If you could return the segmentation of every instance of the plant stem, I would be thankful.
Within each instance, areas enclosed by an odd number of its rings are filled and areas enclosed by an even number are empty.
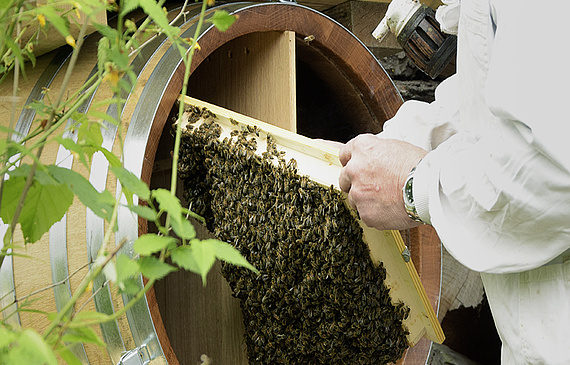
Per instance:
[[[87,28],[88,21],[86,19],[82,25],[75,48],[66,71],[56,103],[55,103],[46,125],[46,129],[50,129],[55,116],[55,111],[61,103],[69,82],[79,54]],[[38,166],[38,162],[34,162],[27,177],[24,188],[17,206],[15,210],[14,216],[4,238],[4,247],[11,242],[17,224],[28,192],[32,185],[34,176]],[[43,145],[40,145],[36,154],[38,161],[43,151]],[[3,261],[4,256],[0,256],[0,268]]]
[[[188,83],[193,56],[204,19],[207,6],[207,1],[203,0],[200,14],[192,42],[185,61],[185,70],[181,94],[186,96]],[[182,131],[180,122],[184,111],[184,106],[183,102],[179,102],[178,121],[176,127],[175,144],[174,144],[170,191],[172,196],[176,195],[177,182],[178,166],[180,146],[181,136]],[[165,226],[168,230],[170,223],[170,216],[168,213],[166,220]]]
[[[140,291],[124,306],[112,314],[107,317],[103,320],[89,321],[85,321],[78,323],[70,323],[67,328],[78,328],[88,326],[93,326],[98,325],[112,321],[116,320],[124,314],[142,298],[154,284],[156,281],[156,279],[150,279]]]
[[[207,7],[207,1],[203,0],[202,6],[196,29],[194,34],[193,41],[190,47],[185,63],[185,71],[181,95],[186,95],[191,65],[198,38],[203,24],[205,11]],[[176,195],[177,179],[177,171],[181,137],[181,123],[177,123],[177,126],[175,140],[173,155],[173,159],[171,181],[171,194]],[[179,102],[178,120],[180,120],[184,111],[184,104]]]
[[[79,267],[65,278],[57,282],[37,290],[22,297],[16,298],[13,302],[8,304],[4,308],[0,308],[0,312],[2,312],[11,306],[28,299],[47,290],[51,289],[55,287],[63,284],[69,280],[70,278],[74,276],[90,264],[92,263],[88,262]]]
[[[43,136],[30,147],[31,150],[38,148],[45,144],[48,136],[52,134],[64,123],[68,120],[71,116],[83,103],[87,99],[96,91],[102,82],[99,78],[74,104],[70,109],[65,112],[61,118],[54,122],[52,118],[51,126],[48,122],[45,128],[46,132]]]
[[[52,332],[58,327],[65,317],[72,309],[75,304],[88,287],[90,282],[94,280],[101,273],[103,269],[114,257],[120,250],[126,242],[126,240],[122,240],[105,258],[101,263],[95,262],[95,263],[79,285],[70,300],[65,305],[59,313],[58,311],[56,318],[52,321],[43,334],[44,339],[47,339]]]
[[[9,127],[9,131],[6,140],[8,144],[12,138],[12,133],[15,122],[17,100],[19,80],[19,72],[20,70],[19,59],[17,56],[15,60],[14,71],[14,75],[12,95],[10,117]],[[5,257],[8,252],[8,246],[11,240],[11,237],[7,244],[5,240],[0,251],[0,268],[1,268]],[[0,210],[2,206],[2,200],[4,188],[4,172],[0,176]],[[20,32],[20,17],[22,13],[22,8],[20,3],[16,24],[17,34],[21,33]],[[7,150],[2,162],[1,169],[4,170],[5,164],[7,160]],[[18,44],[19,46],[19,39]]]

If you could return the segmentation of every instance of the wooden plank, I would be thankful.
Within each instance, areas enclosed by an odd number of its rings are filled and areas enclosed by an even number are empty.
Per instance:
[[[245,35],[225,44],[210,55],[192,75],[190,81],[188,94],[260,120],[269,121],[285,129],[295,131],[296,126],[295,79],[295,33],[290,31],[280,32],[258,32]]]
[[[415,268],[411,260],[407,262],[402,258],[402,251],[406,248],[399,233],[395,231],[381,231],[368,227],[360,222],[364,232],[364,240],[369,246],[373,260],[383,262],[387,272],[386,284],[391,288],[390,294],[394,303],[403,302],[410,307],[410,314],[404,323],[410,333],[408,339],[411,344],[415,344],[424,336],[435,342],[441,343],[444,339],[444,335],[439,323]],[[267,134],[271,134],[279,149],[285,151],[285,159],[294,158],[297,162],[298,171],[300,175],[308,175],[312,180],[327,186],[333,185],[338,188],[338,178],[341,167],[338,157],[338,149],[323,143],[214,105],[187,96],[183,98],[184,104],[207,108],[217,116],[217,121],[222,127],[223,131],[220,139],[230,138],[230,132],[238,127],[229,120],[232,119],[243,125],[257,126],[261,130],[257,139],[258,150],[260,154],[265,150]]]

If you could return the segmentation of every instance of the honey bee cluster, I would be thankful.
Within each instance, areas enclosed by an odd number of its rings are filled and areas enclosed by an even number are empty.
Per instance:
[[[320,185],[298,174],[294,160],[286,161],[269,135],[266,152],[256,154],[258,129],[250,127],[232,131],[231,137],[220,141],[221,128],[215,121],[215,117],[209,110],[192,107],[190,121],[203,117],[207,120],[198,127],[188,126],[183,134],[180,158],[180,175],[184,182],[185,198],[192,203],[192,210],[205,217],[209,229],[216,237],[233,245],[259,270],[259,274],[228,264],[222,264],[222,273],[229,283],[234,296],[240,299],[245,329],[245,339],[250,364],[381,364],[397,361],[408,346],[407,332],[402,323],[410,310],[401,303],[393,306],[385,282],[386,272],[382,265],[374,265],[362,237],[362,230],[337,190]]]

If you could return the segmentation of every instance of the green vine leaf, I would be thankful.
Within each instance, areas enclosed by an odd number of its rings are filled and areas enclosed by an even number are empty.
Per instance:
[[[117,275],[117,281],[122,281],[131,278],[140,273],[139,268],[138,262],[133,260],[128,256],[124,254],[119,254],[116,259]]]
[[[157,189],[152,192],[152,197],[158,201],[160,210],[168,213],[171,218],[171,225],[173,230],[180,238],[188,240],[195,238],[195,231],[193,226],[185,218],[182,214],[184,209],[182,207],[178,198],[172,195],[169,190],[161,189]]]
[[[83,148],[84,153],[88,155],[90,160],[93,153],[101,149],[103,141],[103,137],[101,132],[101,128],[100,124],[92,122],[82,122],[79,127],[77,132],[78,142]],[[73,118],[77,120],[77,116]]]
[[[259,273],[257,269],[246,260],[236,248],[228,243],[219,240],[213,239],[206,239],[208,240],[201,241],[210,248],[214,253],[217,258],[231,264],[239,266],[244,267],[256,273]]]
[[[106,314],[94,311],[82,311],[75,315],[74,320],[75,321],[80,321],[78,322],[87,321],[85,322],[97,321],[102,323],[107,321],[112,317]]]
[[[160,251],[172,245],[176,245],[176,240],[172,237],[163,236],[159,236],[155,234],[146,234],[139,237],[135,242],[133,247],[135,251],[141,255],[147,256]]]
[[[121,15],[125,15],[129,13],[139,7],[139,1],[137,0],[128,0],[121,2]]]
[[[117,281],[122,281],[127,279],[133,277],[139,273],[139,267],[138,263],[130,258],[124,254],[119,254],[116,259],[117,275]]]
[[[207,278],[207,274],[215,262],[216,257],[214,253],[206,247],[202,245],[198,239],[192,241],[191,246],[180,246],[171,252],[171,257],[173,262],[184,269],[195,273],[201,276],[203,284],[206,287]]]
[[[77,327],[69,329],[63,334],[62,339],[64,342],[73,343],[92,343],[98,345],[96,346],[105,347],[105,344],[91,327]]]
[[[237,20],[237,16],[229,14],[226,10],[216,10],[212,16],[209,20],[219,31],[224,32]]]
[[[157,214],[155,210],[148,206],[142,205],[128,205],[128,207],[132,212],[136,214],[140,217],[152,222],[156,221],[158,217],[157,218]]]
[[[109,40],[114,40],[118,38],[119,37],[119,33],[117,30],[110,26],[102,24],[96,23],[95,22],[94,26],[101,35],[105,37]]]
[[[132,204],[132,194],[136,194],[141,200],[149,201],[151,193],[147,185],[143,182],[131,172],[123,167],[113,167],[113,165],[110,169],[120,181],[129,204]]]
[[[169,22],[165,12],[161,6],[157,2],[153,0],[139,0],[139,4],[143,9],[145,13],[149,15],[152,19],[163,31],[167,36],[172,38],[176,38],[180,32],[180,28],[171,26]]]
[[[83,148],[76,142],[69,138],[62,138],[61,136],[57,136],[56,139],[58,143],[59,143],[70,152],[80,160],[78,161],[84,165],[84,166],[88,167],[88,159],[90,160],[92,155],[86,155]]]
[[[0,355],[2,355],[2,363],[9,364],[39,364],[56,365],[58,364],[57,360],[50,347],[38,333],[30,329],[26,329],[21,332],[10,332],[4,331],[9,334],[7,338],[10,342],[7,347],[0,347]],[[3,332],[0,328],[0,333]]]
[[[105,148],[102,147],[99,151],[103,154],[109,163],[110,166],[113,167],[120,167],[121,165],[121,163],[118,157],[111,152]]]
[[[157,200],[159,204],[159,208],[164,211],[171,215],[171,217],[180,217],[182,213],[182,208],[180,202],[176,197],[171,194],[169,190],[160,188],[153,190],[152,194],[153,198]]]
[[[65,362],[65,364],[70,365],[82,365],[82,363],[68,348],[64,346],[60,346],[56,351],[56,352]]]
[[[196,273],[202,277],[203,285],[206,286],[206,278],[208,273],[215,262],[216,258],[238,266],[241,266],[249,269],[256,273],[260,272],[243,257],[239,251],[229,244],[215,239],[209,239],[203,240],[193,239],[190,246],[181,246],[171,251],[171,257],[173,262],[184,269]]]
[[[116,282],[117,280],[117,272],[115,264],[113,261],[110,261],[103,267],[102,272],[105,277],[112,282]],[[103,260],[100,261],[104,261],[104,257],[105,256],[99,256],[97,260],[95,262],[97,263],[99,260],[99,258],[102,258]]]
[[[73,193],[66,184],[46,184],[45,178],[42,182],[35,178],[26,197],[24,205],[19,218],[19,222],[26,242],[35,242],[39,240],[43,234],[47,232],[52,225],[61,219],[73,202]],[[14,215],[25,185],[25,177],[18,176],[12,177],[5,182],[4,190],[2,200],[2,209],[0,212],[0,217],[6,222],[10,222]]]
[[[134,278],[136,276],[140,274],[140,270],[138,262],[133,260],[125,254],[121,254],[116,258],[117,280],[117,285],[122,293],[135,294],[141,289]]]
[[[171,224],[172,228],[178,237],[185,240],[190,240],[196,237],[196,232],[193,226],[188,220],[182,218],[180,219],[172,219]]]
[[[153,279],[157,280],[162,278],[172,272],[176,271],[177,269],[170,265],[163,262],[152,256],[147,256],[139,259],[139,264],[140,270],[143,275],[149,279]]]
[[[38,14],[44,15],[48,20],[64,38],[70,35],[69,28],[69,22],[67,18],[66,18],[56,11],[54,7],[49,5],[45,5],[37,8]]]
[[[92,210],[96,215],[110,222],[115,201],[111,193],[107,189],[100,193],[93,186],[84,176],[72,170],[52,165],[48,165],[47,169],[53,177],[54,177],[60,182],[67,184],[69,187],[85,206]]]
[[[13,341],[17,338],[17,334],[0,324],[0,354],[1,354],[3,350],[9,347]]]

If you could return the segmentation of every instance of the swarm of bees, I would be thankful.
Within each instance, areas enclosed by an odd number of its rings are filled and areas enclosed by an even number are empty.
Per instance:
[[[220,139],[221,128],[216,122],[216,116],[206,109],[190,107],[190,122],[202,119],[206,120],[197,127],[188,125],[182,136],[179,173],[184,182],[185,199],[192,204],[192,210],[205,217],[208,228],[216,237],[233,245],[259,270],[259,274],[230,264],[222,264],[222,273],[231,286],[233,296],[240,299],[245,329],[244,335],[250,364],[383,364],[397,361],[408,346],[407,331],[402,323],[409,313],[408,307],[401,303],[393,305],[384,282],[386,273],[382,265],[372,262],[358,222],[345,204],[339,191],[331,187],[325,187],[297,174],[296,161],[285,159],[269,134],[266,152],[256,154],[258,131],[256,127],[236,128],[229,138]]]

